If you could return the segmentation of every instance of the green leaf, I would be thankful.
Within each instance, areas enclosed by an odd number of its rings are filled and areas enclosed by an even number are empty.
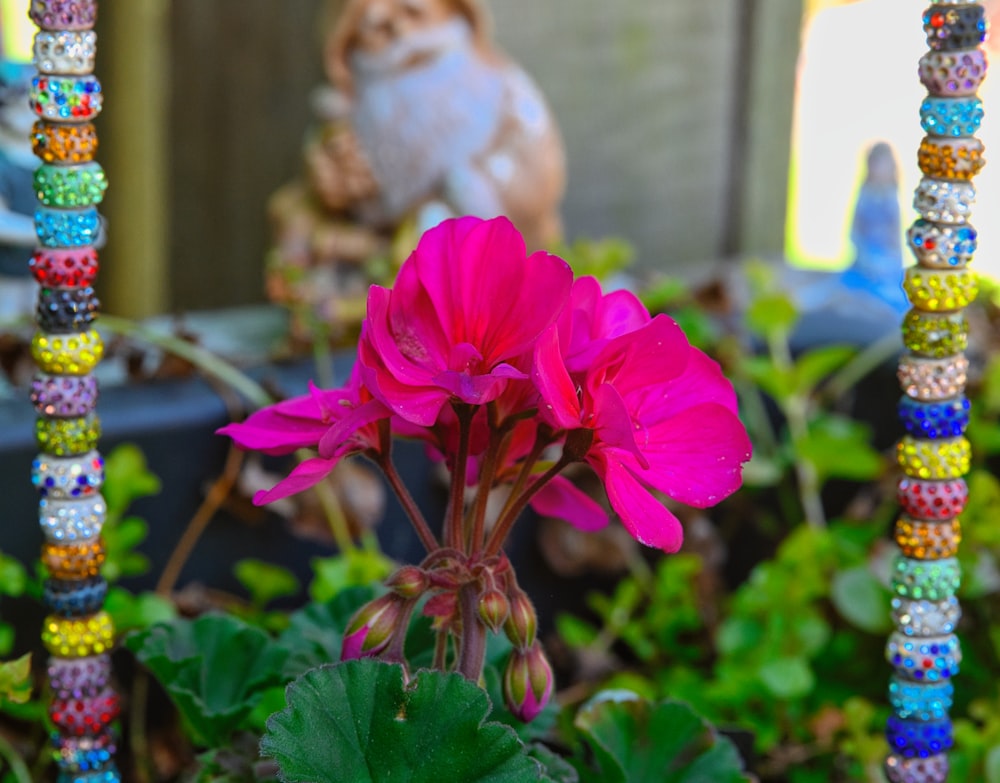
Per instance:
[[[357,587],[342,592],[330,601],[323,603],[313,603],[291,614],[288,627],[279,638],[277,644],[288,652],[283,668],[283,676],[290,680],[317,666],[338,661],[340,657],[344,629],[355,612],[376,596],[371,587]]]
[[[540,763],[553,783],[579,783],[579,775],[575,768],[562,757],[540,743],[534,743],[528,746],[528,752],[531,757]]]
[[[597,629],[582,619],[570,614],[564,613],[556,616],[556,630],[563,641],[572,648],[585,648],[594,642],[598,634]]]
[[[793,374],[795,391],[800,394],[807,395],[811,394],[819,384],[831,374],[849,361],[857,353],[856,349],[850,346],[832,345],[806,351],[796,360]]]
[[[236,563],[233,571],[235,576],[248,592],[255,608],[261,609],[274,600],[296,594],[300,588],[298,580],[290,570],[277,565],[254,559],[244,559]]]
[[[582,775],[582,779],[613,783],[742,783],[750,779],[743,773],[741,758],[730,741],[722,737],[686,704],[670,701],[653,704],[627,692],[602,692],[578,712],[573,724],[592,751],[597,777]]]
[[[484,691],[457,674],[425,670],[418,672],[410,683],[404,686],[402,666],[370,660],[358,660],[311,670],[288,686],[286,709],[269,718],[260,753],[277,760],[284,783],[371,783],[394,780],[403,783],[439,783],[446,780],[467,783],[527,783],[546,780],[539,763],[532,759],[511,729],[495,722],[485,722],[491,707]]]
[[[887,633],[891,628],[890,613],[891,597],[887,589],[882,586],[866,566],[860,566],[836,573],[831,590],[831,598],[834,605],[841,615],[855,626],[871,633]]]
[[[23,595],[27,587],[28,581],[27,572],[25,568],[17,559],[0,552],[0,594],[15,597]]]
[[[172,602],[160,595],[149,592],[134,594],[127,590],[119,587],[110,587],[103,609],[111,615],[117,633],[124,633],[135,630],[144,630],[156,624],[170,621],[177,617],[177,610]]]
[[[787,335],[794,327],[798,319],[799,315],[791,296],[783,292],[771,292],[760,295],[752,301],[746,312],[746,324],[748,329],[759,336],[763,337]]]
[[[32,692],[31,664],[32,656],[28,653],[15,660],[0,663],[0,697],[16,704],[24,704],[29,700]]]
[[[101,530],[105,542],[106,558],[101,574],[110,582],[115,582],[124,577],[146,574],[150,567],[148,558],[144,555],[134,551],[135,547],[142,543],[148,535],[148,523],[139,517],[130,516],[108,521]]]
[[[140,448],[133,444],[121,444],[105,457],[105,482],[101,490],[107,504],[108,516],[112,521],[125,513],[132,502],[138,499],[160,493],[161,485],[159,478],[148,470],[145,457]]]
[[[884,465],[882,456],[870,446],[871,435],[869,428],[861,423],[841,416],[828,415],[818,417],[811,425],[809,433],[795,444],[799,456],[810,461],[814,466],[822,483],[826,478],[839,478],[861,481],[871,480],[882,472]]]
[[[394,564],[380,552],[365,550],[354,550],[333,557],[325,558],[314,558],[311,563],[315,576],[309,588],[310,597],[315,601],[322,602],[330,600],[348,588],[370,585],[384,580],[394,568]]]
[[[201,743],[207,746],[222,745],[251,712],[266,688],[283,683],[281,672],[287,651],[273,644],[266,633],[234,617],[209,613],[193,621],[180,620],[159,624],[146,631],[128,636],[124,642],[157,678],[165,688]]]
[[[815,685],[815,677],[808,663],[804,658],[797,656],[773,660],[766,663],[759,669],[758,674],[764,685],[773,696],[780,699],[793,699],[800,698],[811,692]]]
[[[739,367],[750,379],[758,387],[778,403],[784,403],[794,392],[795,380],[791,371],[778,368],[771,358],[766,356],[749,356],[741,359]]]

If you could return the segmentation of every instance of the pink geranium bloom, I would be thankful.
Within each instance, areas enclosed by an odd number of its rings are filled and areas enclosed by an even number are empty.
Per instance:
[[[254,500],[255,505],[263,505],[307,489],[327,476],[345,455],[369,451],[377,451],[380,447],[377,421],[390,417],[390,412],[381,402],[374,400],[360,382],[360,376],[356,367],[345,387],[327,391],[319,389],[310,382],[310,394],[290,399],[255,412],[243,422],[230,424],[217,431],[228,436],[240,447],[275,455],[289,454],[301,448],[318,448],[319,456],[302,461],[281,481],[271,489],[255,493]]]
[[[653,488],[685,504],[702,508],[714,504],[736,491],[742,481],[742,464],[750,458],[751,446],[745,430],[736,415],[736,395],[716,363],[689,344],[680,328],[667,316],[658,316],[643,327],[608,340],[587,368],[571,377],[563,358],[558,329],[552,327],[538,342],[533,376],[544,401],[540,414],[554,427],[568,431],[589,430],[594,438],[584,457],[604,482],[611,504],[632,536],[642,543],[669,551],[678,550],[684,536],[678,519],[649,491]]]
[[[522,237],[505,217],[486,220],[469,217],[446,221],[425,233],[413,253],[402,266],[393,290],[373,286],[369,293],[368,310],[358,351],[365,385],[398,416],[420,426],[433,426],[443,405],[450,400],[479,405],[495,400],[510,380],[527,377],[515,365],[516,358],[532,350],[538,335],[558,318],[572,285],[572,272],[564,261],[541,251],[527,256]]]

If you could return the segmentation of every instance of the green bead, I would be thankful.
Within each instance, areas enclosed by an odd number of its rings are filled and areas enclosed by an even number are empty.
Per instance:
[[[960,585],[961,573],[958,561],[954,558],[945,558],[931,561],[917,560],[899,556],[895,561],[893,566],[892,589],[895,594],[904,598],[916,600],[943,601],[952,597]]]
[[[100,420],[95,414],[77,418],[38,418],[35,425],[36,439],[40,450],[48,454],[61,457],[85,454],[96,447],[101,433]]]
[[[92,206],[101,203],[107,188],[107,179],[104,171],[98,162],[91,162],[78,165],[68,166],[41,165],[34,173],[34,186],[38,200],[45,206],[61,208],[71,208]]]
[[[938,313],[926,313],[915,309],[909,311],[905,317],[902,326],[902,334],[904,345],[916,355],[933,358],[945,358],[962,352],[967,348],[969,326],[966,316],[962,312],[944,314]]]

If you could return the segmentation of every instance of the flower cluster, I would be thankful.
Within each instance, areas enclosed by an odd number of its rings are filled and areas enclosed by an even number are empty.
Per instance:
[[[678,325],[664,314],[654,317],[627,291],[604,293],[594,278],[575,279],[565,261],[544,252],[527,255],[521,236],[505,217],[486,221],[469,217],[447,221],[426,233],[402,267],[394,288],[371,287],[353,374],[343,388],[330,391],[311,388],[308,395],[274,405],[222,430],[241,446],[277,455],[311,447],[318,455],[300,463],[283,482],[254,498],[262,504],[315,485],[346,455],[363,454],[384,469],[430,555],[420,568],[409,566],[391,579],[392,593],[359,613],[345,640],[346,655],[376,654],[391,658],[403,648],[395,641],[419,598],[430,596],[423,608],[443,634],[461,635],[456,669],[477,678],[483,664],[475,629],[509,627],[514,607],[533,613],[501,551],[505,538],[525,506],[591,531],[609,522],[603,507],[559,474],[570,464],[587,462],[603,482],[611,508],[637,541],[672,553],[682,544],[682,528],[658,493],[689,505],[706,508],[737,490],[752,447],[737,416],[735,393],[715,362],[690,345]],[[421,438],[433,455],[445,460],[453,478],[450,506],[439,532],[433,530],[410,499],[391,462],[392,437]],[[516,641],[504,686],[524,717],[535,714],[551,689],[551,674],[532,632]],[[487,496],[503,484],[510,490],[497,518],[486,520]],[[469,486],[477,488],[473,502],[464,503]]]

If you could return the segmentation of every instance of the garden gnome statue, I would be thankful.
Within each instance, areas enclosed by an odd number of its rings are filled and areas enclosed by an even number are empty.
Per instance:
[[[851,228],[851,240],[855,248],[855,261],[843,274],[842,281],[845,287],[865,291],[890,306],[902,315],[910,306],[902,287],[903,269],[902,235],[899,201],[899,187],[896,160],[891,145],[879,141],[870,148],[867,158],[867,171],[856,202]]]
[[[324,64],[332,84],[317,102],[324,128],[306,149],[307,182],[279,191],[270,207],[277,237],[270,284],[272,298],[292,302],[298,293],[312,296],[323,318],[355,317],[342,295],[357,287],[357,278],[386,283],[393,267],[391,241],[405,257],[421,232],[451,215],[508,216],[523,234],[530,250],[548,246],[562,237],[559,207],[565,184],[565,159],[560,135],[541,93],[524,71],[507,59],[490,40],[486,12],[478,0],[345,0],[325,41]],[[380,254],[383,262],[366,270],[364,264]],[[339,264],[362,274],[330,271]],[[363,303],[367,286],[363,284],[358,302]]]
[[[33,182],[33,173],[37,163],[31,148],[31,129],[35,118],[28,104],[28,92],[34,70],[30,65],[3,61],[0,65],[0,323],[10,322],[33,313],[37,287],[30,275],[28,263],[32,248],[37,244],[33,215],[36,204]]]

